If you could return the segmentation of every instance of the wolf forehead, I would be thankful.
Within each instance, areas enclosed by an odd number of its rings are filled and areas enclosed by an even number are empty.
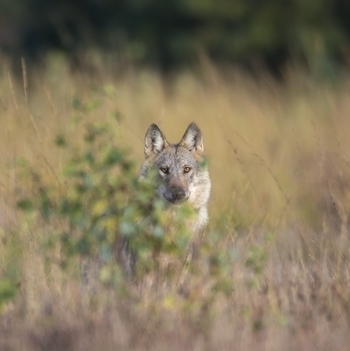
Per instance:
[[[192,151],[190,151],[185,147],[176,143],[175,145],[169,145],[166,147],[155,157],[154,162],[156,166],[163,166],[165,165],[169,167],[182,167],[186,165],[195,168],[199,167],[199,162],[204,158],[200,155],[194,155]]]

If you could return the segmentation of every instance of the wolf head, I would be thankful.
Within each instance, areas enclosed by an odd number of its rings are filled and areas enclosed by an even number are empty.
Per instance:
[[[180,204],[187,201],[191,204],[194,209],[206,211],[206,207],[209,199],[211,185],[209,175],[205,165],[203,154],[204,150],[202,133],[195,123],[191,123],[186,130],[180,142],[176,144],[170,144],[166,139],[164,135],[156,124],[151,124],[145,136],[145,144],[144,149],[145,161],[141,169],[141,178],[145,178],[151,169],[155,169],[158,173],[159,185],[157,189],[158,195],[162,197],[172,204]]]

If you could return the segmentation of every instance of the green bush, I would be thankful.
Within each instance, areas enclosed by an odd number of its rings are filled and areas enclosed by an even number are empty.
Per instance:
[[[165,201],[155,196],[156,177],[152,173],[147,180],[139,181],[134,166],[127,151],[116,145],[112,127],[107,123],[86,124],[83,147],[72,145],[61,135],[56,138],[56,144],[60,147],[64,147],[71,156],[63,171],[64,182],[62,186],[46,184],[43,179],[35,170],[31,169],[26,174],[30,176],[33,187],[33,193],[17,202],[20,208],[27,211],[37,211],[50,228],[47,237],[47,253],[49,257],[56,246],[60,245],[62,253],[59,264],[64,268],[69,267],[71,258],[82,257],[98,258],[100,277],[106,284],[121,283],[123,273],[119,266],[132,265],[132,275],[140,279],[157,268],[159,274],[159,259],[160,254],[181,259],[185,255],[190,243],[191,236],[186,227],[186,221],[192,213],[185,205],[166,212],[167,205]],[[169,265],[164,273],[168,276],[176,274]],[[123,262],[123,260],[132,260],[137,257],[135,268],[132,262]]]

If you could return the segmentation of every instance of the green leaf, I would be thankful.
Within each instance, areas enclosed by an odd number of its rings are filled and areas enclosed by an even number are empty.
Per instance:
[[[121,152],[116,148],[112,148],[114,149],[109,150],[103,162],[104,164],[108,166],[120,163],[122,160],[123,162],[123,156]]]
[[[82,105],[82,102],[80,98],[78,97],[73,97],[72,102],[72,108],[76,110],[80,109]]]
[[[12,282],[8,279],[4,279],[0,280],[0,309],[7,303],[11,301],[15,298],[17,292],[16,288]]]
[[[17,202],[17,207],[22,210],[25,211],[32,211],[34,207],[32,201],[26,198],[25,199],[21,199],[21,200]]]
[[[63,135],[60,134],[56,136],[55,141],[56,146],[60,147],[64,147],[68,145],[67,144],[66,140]]]

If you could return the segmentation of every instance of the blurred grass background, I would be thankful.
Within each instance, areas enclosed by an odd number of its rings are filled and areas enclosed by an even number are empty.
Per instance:
[[[58,1],[23,0],[0,3],[0,170],[0,350],[80,350],[111,349],[228,350],[280,350],[346,350],[349,343],[349,215],[350,180],[349,61],[350,9],[347,1],[288,1],[264,0],[258,4],[252,1],[169,1],[165,4],[158,1]],[[64,193],[66,184],[60,173],[72,155],[65,149],[56,147],[57,136],[63,136],[77,145],[81,144],[87,123],[113,121],[117,144],[129,150],[138,170],[143,160],[143,137],[152,122],[158,124],[170,142],[178,142],[187,126],[193,120],[201,128],[213,186],[210,204],[210,223],[206,233],[206,253],[218,271],[217,292],[205,275],[191,275],[193,288],[187,296],[171,295],[161,298],[162,290],[155,292],[143,285],[141,300],[101,286],[93,298],[82,294],[76,266],[61,271],[57,259],[62,254],[58,248],[47,263],[44,243],[52,229],[37,213],[22,213],[15,204],[25,195],[36,194],[25,170],[28,164],[41,175],[43,183],[52,185]]]
[[[53,342],[57,350],[103,347],[113,349],[116,345],[126,349],[163,348],[169,335],[177,340],[171,349],[201,347],[210,339],[207,349],[231,349],[233,343],[240,339],[240,349],[263,348],[273,343],[276,349],[288,341],[291,349],[326,349],[336,337],[336,350],[347,346],[349,295],[348,265],[349,251],[348,221],[349,205],[349,121],[347,117],[350,101],[348,96],[349,84],[346,76],[336,84],[321,83],[298,69],[290,68],[283,84],[265,72],[256,80],[236,69],[223,69],[205,60],[197,73],[183,71],[169,81],[156,72],[135,69],[121,78],[114,78],[101,68],[101,75],[92,77],[83,71],[72,73],[65,62],[52,60],[46,71],[31,72],[23,80],[15,80],[5,64],[1,71],[0,105],[3,112],[0,134],[1,245],[0,249],[2,282],[6,284],[0,288],[4,303],[1,326],[4,331],[12,329],[3,340],[3,346],[18,349],[25,343],[28,350],[47,349]],[[191,309],[185,313],[178,303],[166,300],[161,302],[144,290],[144,309],[131,312],[101,289],[95,309],[91,304],[83,305],[75,270],[63,272],[56,266],[46,267],[42,242],[50,231],[30,216],[24,216],[16,207],[17,200],[24,194],[30,193],[32,184],[22,177],[24,162],[29,162],[42,176],[45,183],[63,186],[61,174],[63,166],[71,156],[54,144],[58,134],[79,143],[87,123],[111,119],[115,121],[117,143],[130,149],[136,164],[140,166],[143,159],[143,137],[150,123],[158,123],[170,142],[177,142],[190,121],[195,121],[203,131],[213,188],[210,206],[209,235],[217,235],[216,246],[211,248],[219,256],[231,249],[234,264],[223,264],[234,287],[228,298],[223,300],[218,293],[213,317],[203,317],[200,306],[205,305],[208,291],[204,281],[199,280],[197,293],[189,298]],[[13,300],[13,286],[8,281],[17,282],[17,298]],[[94,334],[87,332],[89,322]],[[154,336],[154,327],[160,334]],[[290,339],[295,332],[296,340]]]
[[[184,71],[169,82],[156,72],[145,70],[135,70],[122,79],[107,78],[107,73],[94,77],[80,73],[72,74],[65,64],[54,65],[45,73],[34,74],[29,88],[23,86],[23,82],[14,80],[10,71],[4,65],[2,72],[2,89],[3,127],[1,131],[1,159],[3,171],[1,182],[4,190],[14,193],[16,186],[16,168],[5,171],[17,159],[23,157],[46,169],[47,177],[57,178],[65,158],[64,152],[53,146],[57,134],[66,133],[77,139],[80,132],[76,125],[115,117],[118,121],[118,142],[130,149],[136,161],[141,165],[143,158],[143,137],[150,123],[157,122],[171,142],[177,142],[181,137],[186,126],[193,120],[201,127],[205,137],[205,149],[208,156],[213,184],[211,211],[216,218],[223,210],[230,210],[233,217],[238,216],[236,224],[245,226],[252,221],[274,221],[278,218],[295,219],[295,214],[313,228],[322,224],[322,211],[331,212],[331,199],[338,195],[346,204],[347,188],[345,178],[348,168],[348,143],[345,132],[348,126],[346,115],[348,101],[347,94],[348,84],[345,78],[336,85],[315,81],[301,71],[293,70],[283,83],[276,81],[267,72],[257,80],[235,69],[221,70],[207,62],[201,67],[201,75]]]

